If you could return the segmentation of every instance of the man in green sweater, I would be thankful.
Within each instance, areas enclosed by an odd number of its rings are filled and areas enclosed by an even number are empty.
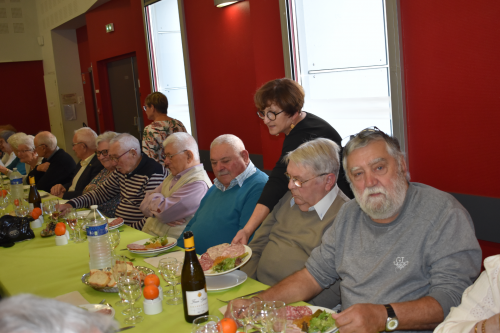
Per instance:
[[[286,277],[303,268],[306,261],[314,248],[320,245],[323,234],[332,224],[343,204],[350,200],[338,187],[337,182],[340,167],[339,158],[339,146],[331,140],[323,138],[318,138],[302,144],[295,150],[286,154],[288,185],[289,191],[281,199],[256,232],[253,239],[249,244],[253,254],[251,259],[241,270],[245,272],[251,277],[268,285],[274,285]],[[331,308],[340,303],[339,282],[307,301],[311,304]]]

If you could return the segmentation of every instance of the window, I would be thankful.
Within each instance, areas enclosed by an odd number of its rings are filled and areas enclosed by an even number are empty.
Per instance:
[[[180,7],[177,0],[144,0],[144,16],[149,54],[149,62],[151,75],[152,90],[162,92],[167,96],[169,104],[168,111],[169,116],[181,121],[185,126],[188,132],[195,136],[195,124],[192,110],[191,93],[189,77],[189,67],[187,47],[184,37],[183,26],[182,1]]]
[[[343,138],[356,133],[369,126],[376,126],[387,133],[396,135],[405,149],[404,114],[402,104],[401,73],[399,63],[399,43],[397,23],[397,0],[355,0],[281,0],[282,24],[286,70],[288,76],[301,84],[306,92],[304,110],[315,114],[329,122]]]

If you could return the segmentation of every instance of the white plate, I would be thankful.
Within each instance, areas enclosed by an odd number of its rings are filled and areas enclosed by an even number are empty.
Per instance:
[[[83,211],[77,211],[77,213],[78,217],[82,218],[86,218],[86,217],[90,212],[90,210],[85,210]]]
[[[156,249],[146,250],[132,250],[128,249],[128,252],[129,251],[136,254],[154,254],[165,251],[172,248],[177,245],[177,241],[176,239],[171,237],[167,237],[168,243],[169,244],[165,247],[160,248]],[[129,244],[132,244],[143,245],[150,240],[149,237],[148,239],[143,239]]]
[[[328,313],[335,313],[334,311],[328,308],[321,307],[315,306],[308,306],[312,311],[313,314],[318,310],[326,311]],[[333,328],[323,333],[333,333],[338,331],[338,329],[337,327],[333,327]]]
[[[247,280],[247,274],[239,270],[238,270],[219,276],[206,276],[207,291],[212,291],[223,290],[235,287],[243,283]]]
[[[111,312],[110,316],[113,317],[115,316],[115,311],[112,307],[102,304],[86,304],[82,305],[77,306],[91,312],[96,312],[102,309],[110,309],[111,311]]]
[[[219,273],[213,273],[211,270],[211,269],[204,272],[205,274],[205,276],[214,276],[223,275],[231,272],[242,266],[247,263],[250,259],[252,255],[252,251],[251,248],[246,245],[244,245],[245,248],[245,252],[248,252],[248,254],[243,260],[241,264],[227,271]]]
[[[117,219],[115,218],[108,218],[108,230],[113,230],[118,228],[122,226],[123,224],[124,226],[124,221],[123,221],[120,223],[114,226],[109,227],[109,223]]]

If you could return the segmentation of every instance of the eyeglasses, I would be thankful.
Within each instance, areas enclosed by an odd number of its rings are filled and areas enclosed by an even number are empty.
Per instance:
[[[323,175],[327,175],[330,173],[324,173],[316,176],[304,181],[301,181],[293,177],[289,174],[286,172],[285,171],[285,176],[287,177],[289,181],[292,180],[295,185],[299,188],[300,188],[307,182],[318,177],[325,176]]]
[[[136,150],[133,148],[125,152],[119,156],[117,157],[111,156],[109,157],[111,161],[116,162],[118,162],[121,157],[128,153],[132,150]]]
[[[77,143],[72,143],[73,148],[74,147],[79,144],[87,145],[83,142],[79,142]]]
[[[23,153],[24,154],[25,153],[34,151],[34,149],[30,149],[26,150],[18,150],[18,153]]]
[[[384,136],[388,136],[385,132],[381,131],[378,127],[374,126],[370,126],[355,134],[351,135],[348,136],[342,139],[342,146],[345,147],[349,141],[353,139],[358,136],[362,139],[374,133],[379,133],[383,135]]]
[[[275,120],[277,115],[284,112],[284,111],[279,112],[277,113],[270,111],[269,110],[266,114],[264,111],[257,111],[257,114],[259,118],[263,120],[265,117],[266,115],[268,119],[272,121]]]
[[[171,159],[175,156],[184,152],[188,150],[183,150],[179,152],[174,154],[168,154],[167,152],[166,156],[165,154],[166,158]]]
[[[96,154],[98,157],[102,154],[104,156],[108,156],[108,150],[106,149],[107,150],[97,151],[96,150]]]

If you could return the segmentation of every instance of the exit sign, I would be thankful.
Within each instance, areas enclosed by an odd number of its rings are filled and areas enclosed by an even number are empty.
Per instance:
[[[106,24],[106,33],[109,33],[114,31],[114,24],[112,23],[108,24]]]

